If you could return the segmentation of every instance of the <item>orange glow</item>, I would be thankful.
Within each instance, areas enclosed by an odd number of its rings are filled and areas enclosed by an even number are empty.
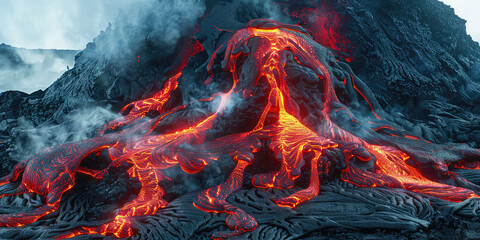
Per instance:
[[[343,17],[325,4],[321,7],[313,8],[305,8],[291,13],[292,16],[301,19],[304,24],[306,24],[306,28],[312,35],[315,41],[317,41],[320,45],[351,55],[352,51],[352,44],[350,40],[343,35],[339,33],[339,28],[345,20]],[[348,62],[354,61],[351,56],[341,56]]]
[[[14,227],[34,222],[39,218],[58,209],[62,194],[74,185],[75,173],[80,172],[100,179],[107,169],[95,170],[79,167],[81,160],[92,153],[107,149],[112,162],[110,167],[115,167],[126,161],[132,165],[128,172],[130,177],[139,179],[141,188],[137,197],[119,209],[113,221],[97,227],[81,227],[58,237],[67,238],[85,234],[112,235],[118,237],[130,237],[135,233],[130,218],[139,215],[152,215],[169,203],[163,199],[164,192],[158,182],[171,180],[161,171],[178,164],[186,173],[198,173],[208,164],[226,153],[236,161],[236,166],[224,184],[204,190],[192,205],[206,212],[227,213],[226,223],[233,231],[215,234],[213,238],[225,238],[255,229],[258,225],[254,218],[244,211],[226,202],[228,196],[242,187],[245,168],[255,160],[254,153],[266,146],[281,163],[280,170],[253,176],[252,182],[255,187],[285,189],[294,187],[295,181],[303,174],[305,164],[311,170],[309,186],[287,197],[273,200],[278,206],[292,208],[318,195],[320,190],[319,177],[330,174],[331,168],[339,159],[328,157],[328,151],[339,150],[344,155],[346,167],[341,170],[341,178],[345,181],[364,187],[387,187],[400,188],[452,201],[459,201],[478,196],[470,190],[433,181],[424,176],[419,169],[408,164],[411,156],[396,147],[373,145],[337,126],[329,117],[329,112],[338,111],[331,103],[340,103],[336,95],[329,71],[317,55],[313,40],[298,26],[284,24],[270,20],[258,19],[250,22],[248,26],[235,32],[227,43],[218,49],[225,47],[224,70],[231,73],[232,87],[226,92],[220,92],[200,101],[213,103],[216,98],[220,101],[213,112],[176,131],[158,135],[152,133],[164,116],[186,109],[186,105],[169,108],[168,104],[178,86],[182,76],[181,72],[166,80],[162,89],[149,98],[133,102],[122,109],[124,117],[106,124],[100,131],[103,135],[93,139],[59,146],[37,154],[27,161],[19,164],[10,175],[0,179],[0,184],[15,181],[23,171],[22,183],[17,193],[32,192],[47,196],[47,205],[29,213],[0,216],[0,225]],[[252,95],[250,89],[239,88],[240,75],[237,67],[240,56],[248,57],[255,65],[258,74],[248,81],[257,84],[260,78],[267,80],[270,90],[267,102],[257,123],[250,131],[223,136],[212,140],[206,140],[206,131],[212,128],[216,119],[231,102],[232,94],[242,92],[245,99]],[[289,50],[297,63],[313,70],[323,85],[321,113],[324,117],[318,129],[311,129],[301,122],[297,103],[291,95],[281,53]],[[217,49],[209,61],[207,68],[210,77],[206,81],[207,85],[214,75],[213,66],[219,50]],[[355,161],[365,162],[374,161],[374,168],[366,170],[356,166]],[[158,118],[139,123],[152,109],[161,114]],[[247,44],[254,39],[263,41],[255,41],[255,51],[246,51]],[[274,115],[279,118],[273,123],[266,121],[268,115]],[[340,108],[349,114],[352,121],[354,117],[344,108]],[[414,136],[407,136],[416,140],[422,141]],[[394,129],[385,125],[381,128]],[[121,131],[118,127],[127,127]]]
[[[370,107],[373,113],[377,119],[381,119],[375,112],[373,107],[369,100],[368,99],[364,94],[363,92],[358,89],[354,82],[354,78],[351,74],[350,76],[351,76],[353,86],[358,93],[363,97]]]

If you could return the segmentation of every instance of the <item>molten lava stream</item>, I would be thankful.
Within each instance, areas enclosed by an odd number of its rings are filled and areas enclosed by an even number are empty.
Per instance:
[[[158,182],[171,180],[161,171],[178,164],[186,173],[197,173],[212,161],[216,161],[221,155],[228,154],[236,161],[236,166],[225,183],[203,191],[193,203],[198,209],[209,212],[226,212],[226,223],[233,231],[216,233],[213,238],[225,238],[248,231],[252,231],[259,225],[254,218],[241,209],[227,202],[227,197],[241,188],[246,167],[259,159],[254,159],[254,154],[268,143],[267,149],[272,151],[281,164],[279,170],[253,176],[252,182],[255,187],[285,189],[294,187],[295,180],[307,172],[303,165],[310,164],[310,181],[308,187],[282,199],[273,199],[278,206],[292,208],[319,195],[320,176],[337,177],[361,187],[388,187],[399,188],[451,201],[460,201],[479,196],[472,190],[437,182],[423,175],[425,170],[409,162],[421,164],[422,160],[411,158],[406,148],[377,145],[361,138],[336,125],[330,118],[331,114],[343,110],[352,122],[359,123],[351,111],[338,99],[326,59],[329,55],[327,50],[320,47],[300,26],[283,24],[270,20],[259,19],[250,21],[248,26],[235,32],[208,60],[207,70],[209,74],[207,85],[215,76],[214,65],[220,48],[226,52],[223,57],[223,70],[232,74],[232,87],[226,92],[219,92],[206,99],[197,100],[215,105],[217,99],[221,100],[212,112],[208,112],[184,125],[179,130],[156,135],[154,129],[164,121],[166,116],[174,116],[181,111],[188,111],[188,105],[178,106],[169,106],[181,79],[181,72],[166,81],[162,89],[149,98],[131,103],[121,110],[125,117],[106,124],[100,131],[103,135],[93,139],[49,149],[34,156],[26,162],[20,163],[10,175],[0,179],[0,185],[16,181],[23,171],[22,183],[15,193],[32,192],[47,196],[47,205],[27,214],[3,215],[0,219],[1,226],[19,226],[30,223],[47,214],[58,209],[62,194],[73,186],[76,172],[81,172],[100,178],[111,167],[116,167],[125,162],[130,163],[129,176],[139,180],[141,188],[135,199],[125,204],[116,214],[114,220],[97,227],[81,227],[58,237],[67,238],[85,234],[113,235],[117,237],[131,237],[134,233],[133,216],[154,214],[169,203],[162,198],[165,193]],[[206,140],[206,132],[212,129],[215,121],[232,102],[232,93],[253,92],[248,86],[256,86],[260,79],[265,79],[269,88],[268,99],[256,125],[249,131],[226,135],[210,140]],[[322,100],[314,103],[319,110],[317,122],[310,124],[301,121],[301,102],[293,96],[286,65],[293,63],[314,72],[318,89],[322,89]],[[80,167],[81,160],[90,154],[107,148],[112,162],[108,168],[98,171]],[[431,157],[424,161],[443,168],[442,177],[452,177],[460,185],[474,187],[471,183],[446,171],[446,161],[431,162]],[[370,106],[376,118],[380,118],[370,101],[371,97],[355,86],[351,75],[351,84]],[[161,114],[156,118],[140,122],[152,109]],[[413,136],[399,134],[398,138],[404,138],[417,143],[423,141]],[[249,78],[244,78],[241,74],[247,68]],[[382,128],[390,128],[384,126],[371,131],[372,135]],[[272,116],[276,116],[275,121],[266,121]],[[236,68],[243,63],[241,70]]]

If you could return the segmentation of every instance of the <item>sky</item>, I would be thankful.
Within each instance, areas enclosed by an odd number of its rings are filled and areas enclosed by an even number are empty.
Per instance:
[[[28,48],[83,49],[93,38],[99,34],[101,30],[105,30],[109,22],[113,22],[118,12],[118,10],[127,6],[136,0],[0,0],[0,43],[4,43],[12,46]]]
[[[87,43],[92,41],[101,31],[106,29],[109,23],[113,23],[120,9],[126,8],[135,2],[154,1],[152,0],[0,0],[0,44],[4,43],[15,47],[31,49],[69,49],[80,50],[84,49]],[[17,90],[30,93],[40,89],[44,90],[63,74],[67,70],[67,66],[72,67],[74,59],[72,54],[69,59],[61,58],[56,58],[50,54],[24,52],[20,49],[17,51],[22,61],[32,65],[20,68],[7,67],[9,62],[0,57],[0,93],[9,90]]]

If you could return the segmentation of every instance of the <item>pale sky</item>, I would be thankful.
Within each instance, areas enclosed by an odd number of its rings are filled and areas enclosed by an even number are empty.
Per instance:
[[[113,22],[117,14],[119,9],[124,8],[134,2],[140,1],[144,2],[147,0],[0,0],[0,42],[17,47],[31,48],[80,49],[84,49],[87,43],[100,33],[101,30],[105,30],[109,22]]]

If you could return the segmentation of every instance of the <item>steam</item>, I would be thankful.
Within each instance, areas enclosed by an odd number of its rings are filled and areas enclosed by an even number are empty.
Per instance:
[[[105,62],[116,64],[124,61],[130,56],[146,49],[161,49],[160,54],[165,55],[173,52],[180,38],[184,36],[187,31],[191,31],[198,18],[204,14],[205,8],[203,1],[197,0],[179,0],[175,1],[163,0],[142,0],[131,4],[125,9],[120,11],[114,22],[108,26],[106,30],[94,39],[78,56],[75,63],[75,68],[79,68],[82,72],[93,73],[86,76],[78,75],[79,79],[75,79],[65,83],[60,80],[53,84],[51,92],[47,90],[44,99],[50,96],[49,94],[58,95],[58,90],[54,86],[65,88],[66,92],[62,96],[68,101],[78,101],[78,96],[89,96],[90,93],[79,93],[87,88],[81,84],[92,84],[105,67]],[[62,114],[55,118],[58,124],[48,123],[37,126],[27,119],[20,119],[18,128],[13,129],[12,136],[16,137],[16,145],[12,159],[19,161],[25,160],[28,156],[52,146],[94,137],[94,132],[104,124],[120,116],[100,107],[86,107],[72,111],[66,115]],[[26,65],[44,62],[48,57],[26,51],[18,55]],[[9,88],[19,89],[22,85],[29,86],[28,80],[37,79],[39,75],[32,74],[30,78],[25,79],[19,85],[18,81],[0,81],[0,92]],[[65,69],[67,64],[71,66],[71,62],[53,61],[48,67],[42,69],[54,71]],[[59,76],[45,76],[52,81]],[[111,82],[104,82],[109,85],[115,84]],[[19,79],[16,75],[10,79]],[[154,58],[158,55],[150,53]],[[85,98],[83,102],[89,102]]]
[[[66,3],[60,2],[56,8],[44,9],[48,13],[55,10],[61,12],[60,16],[56,16],[65,21],[49,21],[42,23],[43,18],[49,19],[37,12],[44,7],[39,6],[34,15],[30,13],[36,5],[43,5],[41,1],[23,9],[26,13],[20,14],[16,4],[10,3],[0,11],[0,13],[8,9],[13,11],[0,18],[6,18],[14,13],[23,17],[17,21],[21,23],[28,20],[22,16],[29,16],[40,21],[33,24],[24,23],[24,25],[42,29],[42,33],[32,32],[26,37],[27,27],[11,29],[8,36],[0,30],[0,41],[5,41],[28,47],[73,48],[81,48],[103,29],[107,29],[96,37],[88,49],[94,49],[84,53],[82,65],[92,62],[90,56],[94,59],[116,59],[112,61],[129,59],[147,46],[163,50],[160,54],[164,55],[173,53],[177,42],[186,32],[191,30],[198,18],[204,14],[205,8],[203,1],[197,0],[179,0],[175,1],[161,0],[141,0],[133,2],[121,0],[123,1],[111,1],[95,1],[91,4],[73,2],[73,6],[65,7]],[[11,65],[2,62],[11,58],[0,56],[0,91],[13,90],[20,90],[30,93],[37,90],[46,88],[66,71],[68,66],[73,67],[73,56],[66,58],[56,58],[46,54],[46,51],[35,51],[18,50],[18,57],[22,63],[23,68],[9,68],[3,67]],[[106,20],[98,16],[106,13],[105,18],[113,22],[110,26]],[[32,42],[21,41],[24,37],[39,44],[34,46]],[[110,15],[114,14],[120,8],[116,17]],[[42,24],[49,24],[48,28],[43,26]],[[45,60],[50,61],[46,66]],[[11,28],[11,24],[5,27]],[[52,31],[56,29],[61,32]]]
[[[64,144],[70,142],[85,140],[94,136],[94,131],[99,128],[104,124],[114,119],[119,117],[119,115],[100,107],[96,107],[92,108],[87,108],[74,111],[64,117],[62,124],[59,125],[51,124],[52,123],[36,126],[30,121],[24,118],[20,118],[18,121],[18,127],[13,130],[16,142],[15,150],[13,154],[12,159],[16,161],[22,161],[26,159],[31,155],[53,146]]]
[[[173,52],[177,42],[195,23],[198,18],[204,14],[205,8],[203,1],[197,0],[179,0],[175,1],[163,0],[157,0],[155,1],[143,1],[132,4],[129,8],[121,9],[113,24],[109,25],[106,31],[97,37],[94,41],[96,51],[103,53],[109,57],[120,57],[135,53],[146,45],[167,51],[161,54],[169,54]]]
[[[15,46],[35,49],[39,48],[46,49],[83,49],[86,43],[90,41],[115,18],[119,9],[127,7],[134,2],[147,2],[147,0],[104,0],[100,1],[94,0],[73,0],[69,1],[55,0],[39,0],[35,1],[27,0],[18,0],[14,1],[2,1],[2,8],[0,8],[0,22],[5,23],[0,30],[0,41]]]
[[[281,22],[287,23],[291,22],[289,18],[284,14],[283,15],[278,6],[277,8],[277,3],[271,0],[241,0],[244,4],[257,6],[256,7],[256,9],[262,9],[266,15],[266,18]]]
[[[51,83],[59,77],[66,71],[68,66],[72,67],[74,63],[74,57],[79,51],[38,50],[32,50],[15,48],[5,45],[0,45],[3,51],[0,51],[0,62],[0,92],[10,90],[17,90],[29,93],[48,87]]]
[[[278,1],[270,0],[240,0],[238,1],[241,5],[246,6],[256,6],[252,8],[255,9],[261,12],[263,16],[258,16],[258,17],[270,19],[284,23],[288,23],[288,24],[292,23],[291,19],[283,13],[282,13],[281,9],[278,4],[279,4]]]

